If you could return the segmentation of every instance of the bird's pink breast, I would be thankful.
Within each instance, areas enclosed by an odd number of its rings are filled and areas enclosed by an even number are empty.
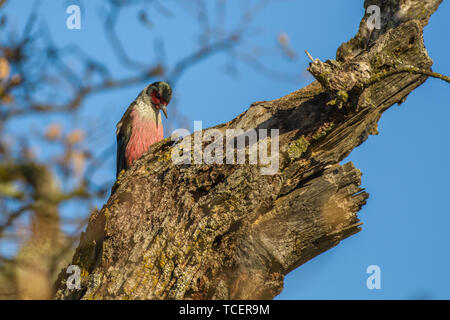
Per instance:
[[[125,150],[125,155],[127,166],[131,166],[132,163],[139,158],[146,152],[151,145],[163,139],[163,127],[161,122],[157,124],[154,119],[144,119],[140,118],[134,111],[131,115],[133,119],[132,122],[132,130],[131,135]]]

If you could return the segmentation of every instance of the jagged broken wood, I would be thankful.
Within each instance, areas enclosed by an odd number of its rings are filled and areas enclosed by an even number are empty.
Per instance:
[[[279,99],[253,103],[249,109],[231,121],[215,128],[223,132],[229,128],[255,129],[276,128],[280,130],[280,169],[276,175],[261,175],[258,165],[175,165],[170,159],[171,141],[165,140],[157,144],[118,180],[110,199],[101,210],[92,213],[86,232],[82,236],[72,263],[81,267],[81,290],[69,290],[66,286],[67,273],[62,271],[57,282],[57,299],[271,299],[282,291],[284,275],[305,262],[336,245],[343,239],[360,231],[360,224],[357,214],[369,195],[360,188],[361,174],[351,163],[339,164],[352,150],[366,140],[369,135],[377,133],[377,123],[383,111],[394,104],[403,102],[410,93],[427,79],[428,73],[389,73],[400,66],[409,66],[430,72],[432,62],[424,46],[422,32],[431,15],[438,7],[442,0],[427,0],[392,1],[374,0],[365,2],[364,6],[379,5],[382,13],[382,29],[370,31],[366,25],[367,15],[361,22],[358,34],[338,49],[336,60],[311,62],[309,70],[318,81]],[[387,74],[374,81],[370,79],[381,74]]]

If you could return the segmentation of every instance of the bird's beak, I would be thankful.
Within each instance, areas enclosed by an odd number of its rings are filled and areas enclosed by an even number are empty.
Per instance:
[[[166,105],[162,104],[161,106],[161,110],[162,110],[167,120],[168,117],[167,112]]]

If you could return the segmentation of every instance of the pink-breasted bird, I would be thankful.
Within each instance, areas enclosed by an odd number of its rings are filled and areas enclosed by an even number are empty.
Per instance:
[[[144,88],[134,101],[129,106],[122,118],[118,123],[116,132],[117,138],[117,169],[116,176],[118,176],[122,170],[128,169],[134,161],[141,157],[149,148],[153,144],[163,139],[163,131],[162,120],[160,114],[161,109],[167,119],[167,106],[171,99],[172,89],[168,83],[160,81],[151,84]]]

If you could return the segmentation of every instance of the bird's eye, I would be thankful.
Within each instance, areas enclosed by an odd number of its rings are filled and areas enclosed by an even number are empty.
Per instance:
[[[154,90],[151,94],[151,99],[153,103],[157,105],[161,103],[160,102],[161,98],[159,92],[155,91]]]

